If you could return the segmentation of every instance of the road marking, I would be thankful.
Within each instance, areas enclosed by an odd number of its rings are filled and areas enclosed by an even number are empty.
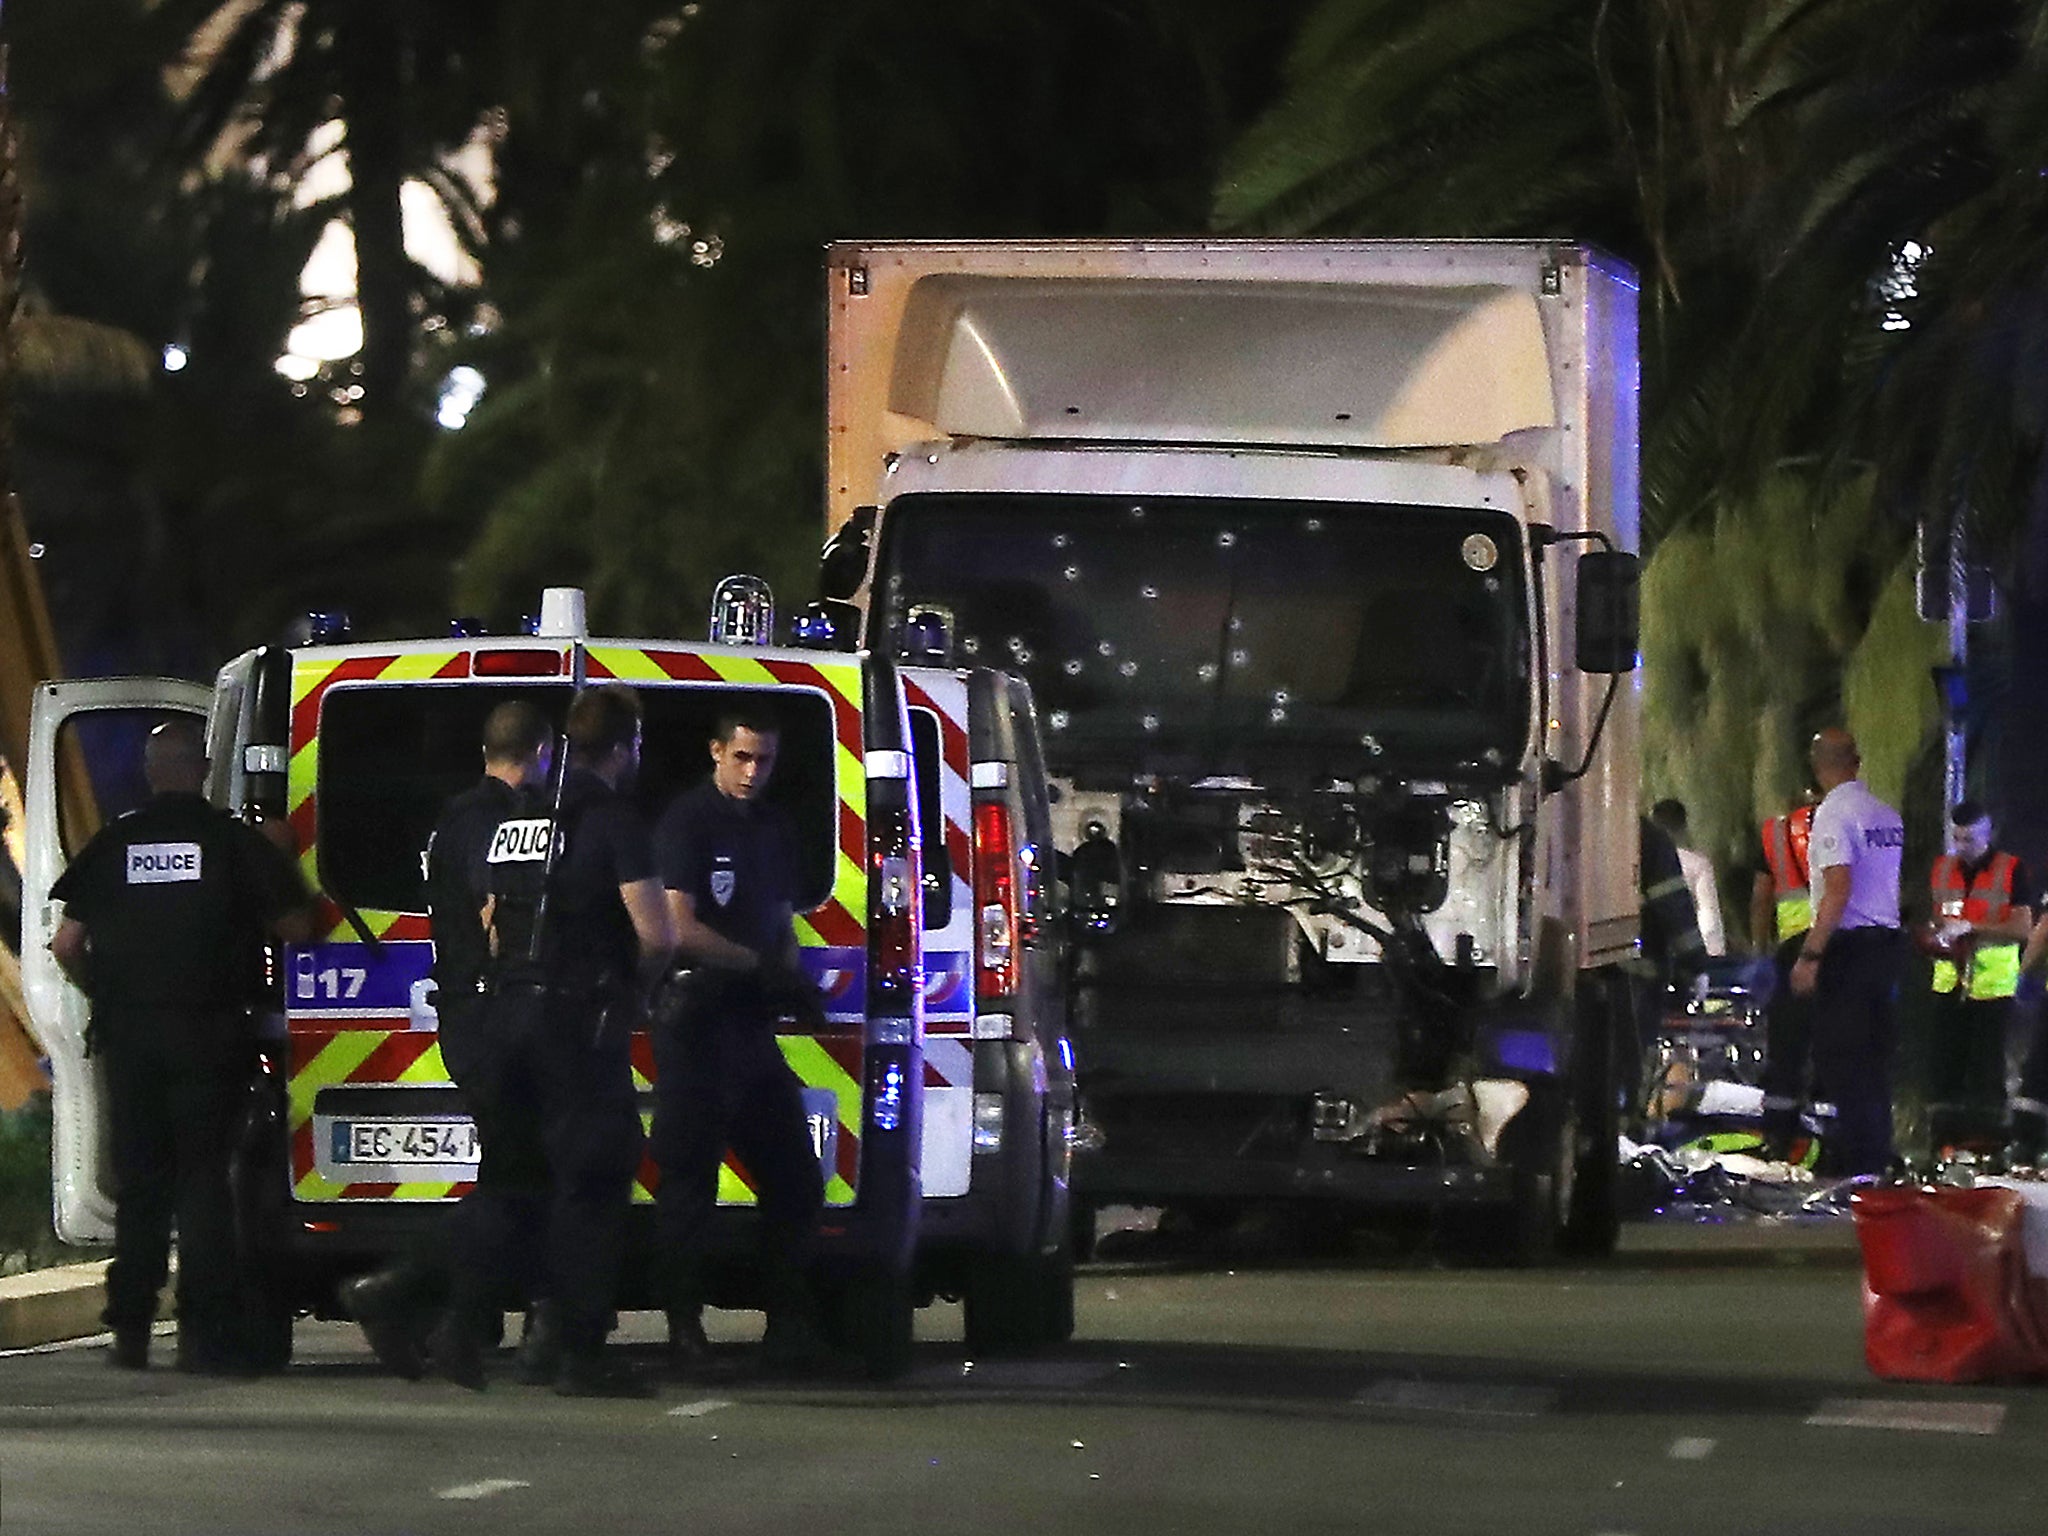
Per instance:
[[[435,1497],[444,1500],[470,1501],[483,1499],[503,1492],[531,1487],[530,1483],[522,1480],[502,1479],[488,1479],[482,1481],[441,1490]]]
[[[668,1410],[668,1416],[683,1418],[699,1418],[732,1405],[729,1400],[710,1398],[683,1404]]]
[[[1488,1417],[1535,1417],[1554,1408],[1557,1394],[1552,1387],[1420,1381],[1386,1378],[1368,1384],[1354,1395],[1352,1402],[1358,1406],[1409,1412],[1416,1411]]]
[[[1862,1399],[1827,1399],[1804,1421],[1808,1426],[1867,1428],[1962,1434],[1993,1435],[2000,1431],[2006,1411],[2005,1404],[1972,1402],[1918,1402]]]
[[[960,1386],[988,1389],[1078,1390],[1112,1375],[1118,1367],[1101,1361],[1025,1360],[971,1360],[957,1364],[936,1364],[918,1369],[907,1378],[908,1385],[926,1388]]]
[[[1705,1437],[1679,1437],[1673,1441],[1667,1453],[1670,1458],[1685,1461],[1701,1461],[1707,1459],[1716,1448],[1717,1440]]]

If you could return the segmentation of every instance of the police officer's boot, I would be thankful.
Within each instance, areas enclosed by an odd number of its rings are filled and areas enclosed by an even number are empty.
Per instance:
[[[827,1340],[811,1285],[802,1270],[772,1261],[767,1266],[767,1324],[761,1351],[762,1366],[770,1373],[792,1375],[840,1375],[851,1362]]]
[[[716,1367],[710,1344],[704,1329],[699,1307],[671,1309],[667,1314],[668,1332],[666,1367],[670,1375],[679,1380],[702,1382],[716,1373]]]
[[[410,1274],[401,1268],[393,1268],[353,1278],[341,1287],[340,1298],[349,1316],[356,1320],[379,1363],[404,1380],[417,1381],[425,1374],[426,1364],[420,1342],[420,1296]]]
[[[655,1386],[625,1363],[611,1356],[601,1346],[597,1348],[566,1349],[555,1385],[555,1393],[562,1396],[637,1399],[655,1395]]]
[[[433,1371],[445,1379],[472,1391],[483,1391],[487,1383],[484,1365],[484,1343],[477,1308],[458,1302],[446,1308],[427,1340],[427,1352]]]
[[[150,1323],[119,1323],[113,1326],[113,1344],[107,1359],[111,1367],[124,1370],[139,1371],[147,1369],[149,1362],[149,1349],[152,1329]]]
[[[563,1342],[559,1305],[550,1298],[533,1301],[527,1312],[518,1352],[518,1379],[522,1384],[540,1386],[552,1384],[560,1374],[563,1362]]]

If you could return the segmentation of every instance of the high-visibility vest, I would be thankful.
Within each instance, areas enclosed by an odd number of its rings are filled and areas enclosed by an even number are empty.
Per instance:
[[[2011,854],[1994,853],[1973,877],[1967,877],[1961,861],[1952,854],[1935,859],[1930,880],[1937,920],[1959,918],[1977,925],[2002,922],[2012,907],[2012,884],[2018,862]],[[2015,941],[1978,943],[1969,949],[1961,970],[1950,960],[1937,960],[1933,968],[1932,989],[1939,994],[1953,993],[1967,976],[1967,996],[1978,1001],[2015,996],[2019,975],[2020,945]]]
[[[1808,859],[1810,830],[1814,807],[1803,804],[1783,816],[1774,818],[1762,827],[1763,854],[1773,882],[1778,941],[1782,943],[1810,929],[1813,920]]]

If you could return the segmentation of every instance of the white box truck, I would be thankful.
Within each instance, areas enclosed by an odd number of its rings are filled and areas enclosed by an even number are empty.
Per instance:
[[[1071,920],[1039,941],[1070,946],[1072,1031],[1083,1114],[1074,1186],[1082,1201],[1169,1204],[1212,1216],[1271,1199],[1322,1203],[1339,1216],[1398,1206],[1425,1209],[1491,1254],[1527,1258],[1612,1245],[1619,1088],[1636,1056],[1623,966],[1637,947],[1637,281],[1628,266],[1583,246],[1537,241],[844,242],[829,249],[828,518],[823,615],[910,661],[1000,666],[1031,680],[1057,795],[1053,834]]]

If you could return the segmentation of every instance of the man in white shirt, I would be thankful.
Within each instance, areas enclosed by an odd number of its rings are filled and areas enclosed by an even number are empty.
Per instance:
[[[1890,1062],[1896,1034],[1894,1000],[1903,955],[1899,899],[1904,830],[1898,811],[1878,800],[1860,780],[1860,755],[1852,735],[1832,727],[1813,737],[1809,759],[1824,796],[1812,819],[1808,860],[1817,895],[1813,921],[1790,977],[1794,991],[1814,996],[1812,1054],[1819,1095],[1833,1100],[1838,1112],[1823,1154],[1832,1171],[1847,1174],[1883,1174],[1893,1161]]]
[[[1651,817],[1672,839],[1696,910],[1697,924],[1706,954],[1711,957],[1725,957],[1727,948],[1721,903],[1712,859],[1689,846],[1689,819],[1685,805],[1677,799],[1664,799],[1652,807]]]

